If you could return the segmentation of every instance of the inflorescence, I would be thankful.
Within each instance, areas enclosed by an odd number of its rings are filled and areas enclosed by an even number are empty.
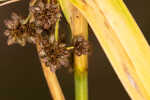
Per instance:
[[[90,47],[89,42],[86,40],[81,36],[76,36],[75,38],[74,36],[73,43],[74,49],[74,53],[79,56],[84,55],[82,54],[87,55],[89,53]]]
[[[16,13],[12,13],[11,20],[5,20],[5,24],[7,27],[7,28],[4,33],[8,38],[8,45],[16,44],[17,43],[21,45],[21,46],[25,46],[27,42],[28,43],[32,43],[38,45],[38,51],[42,62],[48,67],[50,67],[51,71],[55,71],[57,69],[61,68],[62,66],[66,67],[69,66],[69,59],[72,52],[73,51],[76,55],[80,56],[83,55],[87,55],[89,51],[89,44],[87,40],[86,40],[81,36],[74,37],[72,42],[73,50],[67,49],[68,48],[66,43],[64,43],[60,40],[59,39],[57,40],[55,36],[55,26],[57,21],[60,20],[61,16],[61,13],[59,5],[57,2],[57,0],[50,0],[50,2],[47,2],[47,0],[37,0],[34,5],[30,6],[29,11],[30,17],[25,24],[24,21],[27,19],[23,19],[20,15],[19,17]],[[32,3],[35,0],[31,0]]]
[[[35,24],[36,22],[36,25],[43,28],[43,29],[47,29],[48,30],[55,25],[56,21],[61,18],[60,8],[57,2],[55,1],[57,0],[51,0],[51,2],[49,3],[45,3],[41,1],[39,2],[35,5],[31,7],[30,6],[30,10],[33,15],[33,20],[32,20]]]

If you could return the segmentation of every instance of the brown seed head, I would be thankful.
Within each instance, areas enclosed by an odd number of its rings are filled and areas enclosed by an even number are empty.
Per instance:
[[[22,24],[23,19],[19,16],[17,14],[13,13],[11,17],[11,20],[6,20],[4,21],[7,28],[4,33],[8,38],[8,45],[11,45],[15,43],[18,43],[23,46],[27,43],[25,42],[30,42],[35,43],[35,40],[37,36],[37,27],[35,27],[34,23],[30,23]]]
[[[67,66],[69,65],[69,61],[68,59],[70,55],[70,52],[66,49],[66,45],[62,43],[57,43],[59,42],[50,43],[48,40],[44,39],[46,40],[42,40],[40,43],[40,50],[39,54],[42,60],[47,66],[51,68],[52,71],[56,71],[54,70],[61,68],[61,66]]]
[[[90,49],[90,46],[88,41],[86,40],[81,36],[76,36],[75,38],[74,36],[73,43],[74,49],[74,53],[79,56],[88,54]]]
[[[60,15],[60,8],[58,4],[56,3],[52,4],[54,3],[45,3],[41,1],[40,0],[37,4],[31,7],[30,8],[31,13],[33,14],[34,18],[33,22],[35,22],[37,26],[40,26],[44,28],[44,29],[48,29],[53,26],[60,17],[61,13]]]
[[[8,35],[8,45],[15,44],[13,43],[18,43],[22,45],[23,46],[24,46],[26,42],[25,37],[26,37],[23,33],[23,28],[21,24],[22,18],[16,14],[14,12],[11,17],[13,19],[11,20],[5,20],[4,22],[7,28],[7,29],[4,33],[7,37]]]

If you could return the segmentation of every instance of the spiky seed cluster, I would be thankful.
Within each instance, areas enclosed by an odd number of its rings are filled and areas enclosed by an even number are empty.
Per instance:
[[[26,24],[22,24],[23,19],[15,13],[12,13],[12,17],[11,15],[12,20],[5,20],[5,24],[7,27],[7,31],[6,29],[4,33],[8,38],[8,45],[11,45],[15,43],[18,43],[23,46],[25,45],[27,41],[31,41],[34,42],[33,37],[35,37],[35,31],[34,27],[35,28],[33,24],[28,24],[30,23]]]
[[[69,64],[69,59],[68,59],[70,55],[70,53],[66,48],[66,44],[56,42],[52,43],[50,41],[46,40],[42,40],[39,45],[40,45],[40,49],[39,52],[40,50],[39,54],[42,60],[47,66],[51,68],[51,71],[55,71],[55,70],[60,68],[62,66],[67,67]]]
[[[33,22],[35,22],[37,26],[43,27],[45,29],[50,29],[56,22],[60,17],[61,13],[60,15],[60,10],[59,6],[56,2],[56,0],[51,0],[51,2],[49,3],[45,3],[41,1],[40,1],[35,5],[31,7],[30,8],[31,13],[34,15]]]
[[[62,66],[63,66],[67,67],[69,64],[69,57],[71,52],[67,49],[66,44],[62,43],[61,40],[61,36],[59,36],[59,40],[57,41],[56,42],[54,33],[56,21],[60,18],[60,10],[56,0],[50,0],[50,3],[47,3],[47,0],[40,0],[38,1],[37,1],[36,5],[31,7],[30,10],[31,15],[32,13],[32,18],[31,16],[30,21],[24,22],[23,21],[22,17],[18,16],[17,14],[13,13],[11,17],[11,20],[6,20],[5,23],[7,27],[7,30],[4,32],[7,37],[8,35],[8,45],[15,44],[13,43],[18,43],[23,46],[27,43],[26,42],[38,44],[39,48],[39,55],[43,62],[53,71],[60,68]],[[79,56],[83,55],[84,54],[88,54],[89,50],[89,43],[81,36],[76,36],[78,37],[74,37],[73,42],[74,49],[73,49],[75,54]]]
[[[74,36],[73,43],[74,49],[74,53],[79,56],[83,55],[87,55],[89,53],[90,47],[89,42],[86,40],[81,36],[76,36],[75,38]]]
[[[13,19],[9,20],[6,20],[5,23],[7,27],[7,30],[4,32],[7,37],[8,35],[8,45],[15,44],[13,43],[18,43],[22,45],[23,47],[26,43],[26,42],[39,44],[39,54],[42,60],[47,66],[51,68],[52,71],[54,71],[62,66],[67,66],[69,63],[68,56],[69,58],[70,52],[66,49],[66,45],[60,42],[56,42],[54,38],[54,33],[55,25],[56,21],[60,18],[60,10],[58,5],[56,2],[56,0],[51,0],[51,2],[49,3],[45,2],[48,0],[39,0],[36,5],[31,7],[30,9],[30,13],[32,14],[31,20],[25,23],[24,23],[22,18],[16,14],[14,12],[11,17]]]

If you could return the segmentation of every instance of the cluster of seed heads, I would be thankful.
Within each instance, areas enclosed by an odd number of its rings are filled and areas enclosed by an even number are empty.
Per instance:
[[[11,20],[5,20],[5,24],[7,27],[7,28],[4,33],[8,38],[8,45],[16,44],[17,43],[21,45],[21,46],[25,46],[26,43],[33,43],[39,46],[39,55],[41,59],[42,62],[46,64],[46,66],[50,67],[51,70],[54,71],[57,69],[61,68],[61,66],[67,67],[69,64],[69,58],[72,52],[70,51],[74,51],[75,54],[79,56],[88,54],[89,50],[89,43],[81,36],[74,37],[72,44],[74,48],[73,50],[68,50],[66,44],[61,42],[61,40],[56,41],[55,36],[55,25],[58,20],[60,20],[61,17],[60,8],[57,2],[57,0],[50,0],[50,2],[47,2],[47,0],[38,0],[34,5],[30,6],[29,10],[31,15],[30,19],[25,23],[24,24],[25,19],[24,19],[16,14],[17,13],[12,13]],[[31,0],[32,2],[35,0]]]

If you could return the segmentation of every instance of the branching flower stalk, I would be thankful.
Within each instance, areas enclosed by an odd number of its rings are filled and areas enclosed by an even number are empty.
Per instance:
[[[41,61],[42,68],[47,82],[49,89],[53,98],[53,100],[65,100],[65,98],[62,91],[58,81],[57,78],[55,71],[52,71],[49,67],[48,68],[46,64],[42,62],[42,59],[40,59]],[[59,35],[58,34],[59,26],[59,18],[57,22],[56,21],[55,30],[55,34]],[[37,51],[40,52],[39,49],[40,48],[38,43],[37,45],[36,43]],[[50,0],[48,0],[48,3],[50,3]]]
[[[55,71],[53,71],[49,68],[51,67],[48,67],[44,62],[43,64],[42,59],[40,59],[42,67],[44,74],[46,80],[50,91],[53,98],[53,100],[65,100],[65,98],[63,94],[62,90],[58,81]],[[55,28],[55,36],[57,34],[58,37],[58,34],[59,27],[58,29],[59,25],[59,21],[57,21]],[[40,52],[39,49],[40,48],[38,44],[36,44],[37,49],[38,53]],[[58,38],[57,36],[57,40]]]
[[[21,46],[25,46],[27,42],[28,43],[32,43],[36,45],[43,71],[50,91],[54,100],[65,100],[61,89],[55,73],[56,70],[63,66],[67,66],[69,65],[69,61],[70,51],[74,51],[75,74],[76,100],[87,100],[88,98],[88,94],[87,73],[87,56],[89,49],[88,40],[87,42],[88,36],[88,26],[86,21],[83,17],[78,10],[71,5],[71,9],[73,12],[69,15],[71,19],[71,23],[69,23],[72,30],[73,37],[72,40],[72,46],[66,48],[66,44],[62,43],[61,42],[61,34],[59,34],[59,29],[60,11],[59,6],[56,1],[57,0],[33,0],[30,2],[30,6],[29,10],[30,10],[28,17],[24,19],[20,16],[16,15],[18,14],[13,13],[11,17],[11,20],[6,20],[5,23],[8,29],[4,32],[5,34],[8,38],[8,45],[16,44],[20,44]]]
[[[55,52],[54,53],[50,51],[46,51],[44,50],[48,50],[40,46],[47,46],[49,50],[49,46],[54,46],[58,43],[55,43],[53,44],[52,40],[50,44],[49,42],[49,34],[54,34],[55,26],[55,19],[58,19],[58,21],[60,17],[57,15],[59,17],[55,17],[55,13],[57,14],[58,13],[59,15],[57,8],[55,8],[51,10],[50,6],[46,6],[46,11],[50,12],[49,16],[44,15],[42,18],[49,18],[48,20],[46,19],[50,23],[43,23],[45,24],[40,23],[36,23],[37,21],[42,22],[40,19],[35,20],[35,15],[36,13],[36,17],[40,18],[42,16],[38,14],[43,12],[45,8],[44,7],[45,4],[41,1],[39,1],[36,3],[37,0],[32,0],[30,3],[30,12],[27,18],[25,19],[24,19],[16,14],[17,13],[13,13],[11,17],[13,19],[9,20],[5,20],[5,23],[8,29],[3,33],[8,37],[8,45],[16,44],[17,43],[23,46],[28,42],[31,43],[36,44],[38,53],[40,58],[41,63],[44,74],[45,77],[48,84],[49,89],[51,92],[51,93],[53,100],[65,100],[64,96],[58,81],[56,76],[55,71],[57,69],[53,69],[58,67],[58,65],[60,66],[65,63],[63,62],[68,60],[64,59],[63,60],[58,57],[59,59],[59,61],[56,59],[53,61],[61,64],[54,64],[52,60],[48,61],[46,60],[49,59],[49,55],[45,55],[45,53],[51,52],[52,56]],[[56,46],[59,46],[60,50],[63,50],[64,45],[62,45],[61,43],[57,45]],[[58,35],[58,27],[59,25],[57,21],[56,24],[57,28],[56,29]],[[65,57],[66,54],[61,55],[61,57]],[[49,20],[53,21],[53,23],[52,24]],[[31,12],[34,11],[37,10],[37,12]],[[40,44],[44,43],[44,45],[42,45]],[[39,10],[43,10],[42,12]],[[50,27],[54,27],[54,31],[53,28]],[[38,4],[35,6],[33,5]],[[50,35],[51,36],[53,36],[54,35]],[[64,53],[62,51],[60,52]],[[53,67],[51,66],[52,64],[53,66]],[[56,5],[55,7],[57,7]],[[48,11],[47,9],[48,7]],[[56,9],[56,13],[55,10]],[[59,51],[58,49],[57,51]],[[59,53],[58,55],[60,55]],[[51,48],[50,49],[51,51]]]

